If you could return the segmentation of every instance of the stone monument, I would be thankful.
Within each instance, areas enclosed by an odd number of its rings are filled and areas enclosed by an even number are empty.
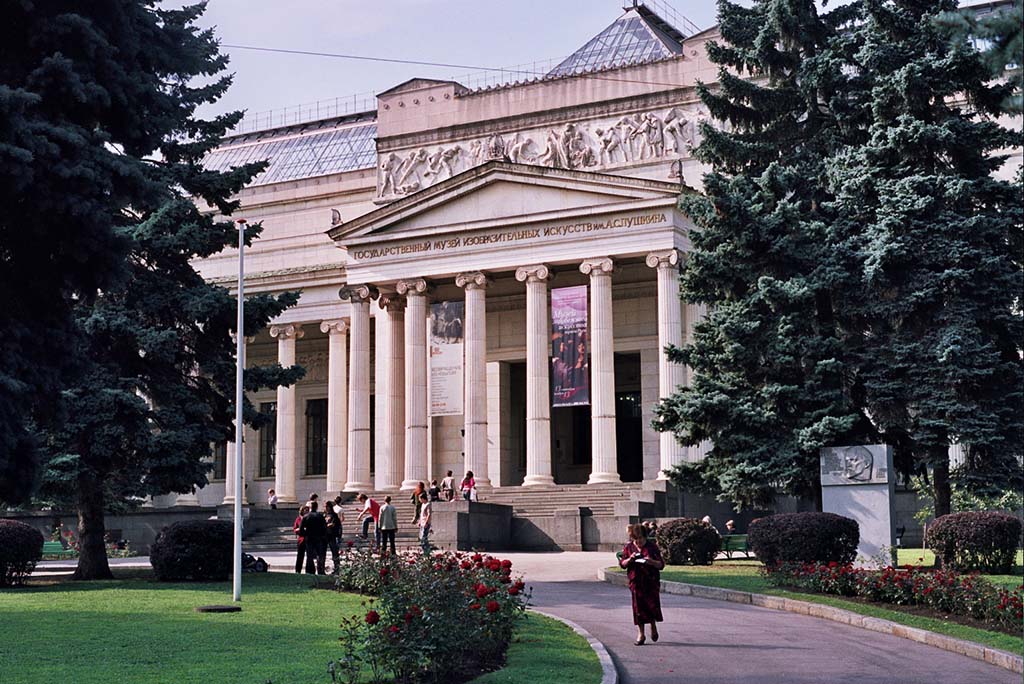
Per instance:
[[[859,523],[860,540],[857,552],[859,565],[872,564],[875,558],[885,551],[889,564],[895,564],[895,528],[894,511],[893,448],[887,445],[858,445],[822,449],[820,453],[820,473],[822,489],[822,510],[854,519]]]

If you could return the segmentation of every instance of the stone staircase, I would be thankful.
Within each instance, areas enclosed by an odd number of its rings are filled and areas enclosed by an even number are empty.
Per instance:
[[[299,504],[288,508],[270,509],[264,506],[253,506],[245,523],[243,545],[245,553],[253,553],[273,551],[294,551],[296,547],[296,537],[293,531],[293,523],[298,514]],[[366,492],[370,496],[383,504],[385,494],[390,494],[393,499],[392,503],[398,511],[399,530],[396,536],[396,548],[403,549],[419,548],[418,529],[412,522],[415,510],[410,498],[412,492],[392,492],[386,493]],[[343,543],[353,539],[363,530],[358,514],[362,507],[355,499],[355,494],[345,494],[342,505],[345,518],[343,525]]]
[[[511,509],[511,539],[513,547],[527,550],[617,550],[623,542],[625,525],[643,518],[661,517],[679,514],[673,510],[679,503],[674,491],[663,483],[622,483],[593,485],[559,485],[528,487],[502,487],[481,489],[478,500],[482,504],[497,504]],[[245,525],[244,550],[250,553],[265,551],[290,551],[295,549],[296,541],[292,528],[298,505],[287,509],[271,510],[262,506],[251,506]],[[385,494],[390,494],[398,511],[399,528],[395,545],[403,549],[418,548],[418,529],[413,522],[414,510],[410,491],[366,493],[383,504]],[[346,520],[343,524],[343,541],[352,540],[362,530],[357,514],[361,508],[353,494],[344,494],[343,507]]]

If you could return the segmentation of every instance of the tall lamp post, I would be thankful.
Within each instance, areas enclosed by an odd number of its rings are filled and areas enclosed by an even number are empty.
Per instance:
[[[235,439],[234,466],[234,485],[233,520],[234,524],[233,547],[233,601],[241,602],[242,546],[242,524],[243,472],[242,456],[243,450],[243,378],[245,345],[244,322],[244,232],[247,219],[238,219],[238,267],[236,345]]]

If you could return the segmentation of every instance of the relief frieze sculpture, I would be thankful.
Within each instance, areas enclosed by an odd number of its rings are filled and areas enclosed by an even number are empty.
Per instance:
[[[494,134],[468,141],[418,148],[402,152],[389,152],[378,157],[378,200],[395,199],[413,193],[491,160],[495,160],[565,169],[601,170],[612,166],[638,164],[665,158],[675,159],[692,157],[692,151],[700,142],[699,123],[712,120],[703,108],[676,106],[668,109],[629,114],[577,123],[571,122],[548,128],[532,129],[508,135]]]

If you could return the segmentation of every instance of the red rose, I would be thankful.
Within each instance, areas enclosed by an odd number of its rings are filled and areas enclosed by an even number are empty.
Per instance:
[[[478,610],[480,607],[480,603],[476,602],[473,603],[469,605],[469,610]]]
[[[347,548],[353,548],[354,544],[354,541],[349,540],[347,543]]]
[[[388,629],[388,631],[392,634],[397,634],[400,630],[398,626],[396,625],[391,625]]]
[[[464,570],[470,569],[472,567],[472,563],[468,561],[462,561],[460,565],[460,568]]]
[[[387,576],[389,572],[390,571],[386,568],[381,568],[379,572],[381,578],[383,578]]]
[[[378,623],[380,619],[380,615],[375,611],[371,610],[366,614],[365,618],[366,624],[374,625]]]
[[[506,559],[501,561],[501,567],[506,569],[510,569],[512,567],[512,563],[510,560]]]
[[[520,589],[516,586],[510,586],[508,589],[508,593],[513,596],[518,595],[520,591]]]
[[[476,553],[471,557],[474,562],[480,562],[484,559],[483,558],[480,553]]]
[[[488,613],[494,613],[500,610],[500,605],[496,600],[492,600],[487,603],[486,608]]]
[[[490,593],[488,589],[485,585],[479,584],[476,589],[476,596],[479,598],[483,598]]]
[[[404,616],[404,622],[407,624],[411,622],[413,618],[413,616],[411,612],[407,612]]]

